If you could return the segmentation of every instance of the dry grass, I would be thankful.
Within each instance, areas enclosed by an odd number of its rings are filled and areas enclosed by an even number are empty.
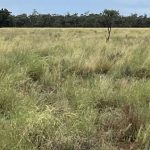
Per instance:
[[[27,150],[25,149],[38,150],[97,150],[101,149],[106,150],[137,150],[146,150],[150,149],[150,93],[150,48],[149,29],[113,29],[110,42],[106,44],[105,39],[106,29],[50,29],[46,28],[30,29],[13,29],[0,29],[0,85],[0,149]]]

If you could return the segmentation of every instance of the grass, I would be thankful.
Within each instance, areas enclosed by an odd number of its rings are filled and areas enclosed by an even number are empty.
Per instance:
[[[39,29],[13,29],[0,29],[0,123],[0,149],[5,150],[97,150],[101,149],[106,150],[115,150],[120,149],[125,150],[130,149],[149,150],[150,148],[150,60],[149,29],[113,29],[111,38],[109,43],[105,42],[106,29]]]

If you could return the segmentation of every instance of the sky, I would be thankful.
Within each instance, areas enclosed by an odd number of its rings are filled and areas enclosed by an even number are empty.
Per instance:
[[[150,0],[0,0],[0,8],[6,8],[10,11],[15,15],[24,13],[31,14],[35,8],[39,13],[62,14],[71,13],[77,13],[81,14],[86,12],[88,11],[92,13],[99,13],[105,9],[113,9],[117,10],[123,15],[128,15],[132,13],[136,13],[140,15],[148,14],[146,15],[150,16]]]

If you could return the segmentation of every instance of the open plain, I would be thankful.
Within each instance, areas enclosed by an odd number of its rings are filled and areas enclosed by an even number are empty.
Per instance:
[[[106,43],[106,39],[107,29],[81,29],[70,29],[28,28],[5,28],[0,30],[0,149],[5,150],[101,150],[138,150],[150,150],[150,29],[113,29],[111,35],[110,41]]]

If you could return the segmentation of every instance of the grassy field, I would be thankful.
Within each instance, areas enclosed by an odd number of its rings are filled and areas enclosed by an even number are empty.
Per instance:
[[[111,38],[109,43],[105,43],[106,29],[46,29],[0,29],[0,150],[122,150],[150,150],[150,29],[113,29]]]

